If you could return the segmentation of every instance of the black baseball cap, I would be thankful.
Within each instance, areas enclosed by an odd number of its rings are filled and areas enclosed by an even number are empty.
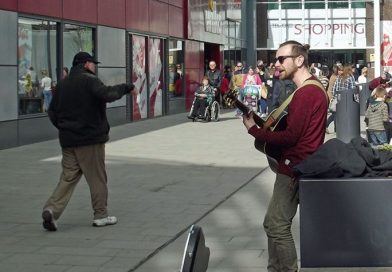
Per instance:
[[[81,63],[83,63],[88,62],[86,61],[92,62],[96,64],[100,63],[92,57],[89,53],[85,52],[79,52],[74,56],[72,65],[75,66]]]

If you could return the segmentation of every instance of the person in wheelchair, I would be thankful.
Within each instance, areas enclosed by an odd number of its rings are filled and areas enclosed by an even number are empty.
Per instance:
[[[187,117],[190,119],[196,119],[194,118],[205,119],[206,117],[206,110],[209,105],[211,105],[214,100],[215,95],[215,91],[213,87],[209,85],[209,81],[207,76],[204,76],[202,80],[202,84],[199,88],[195,93],[195,98],[191,112],[189,116]]]

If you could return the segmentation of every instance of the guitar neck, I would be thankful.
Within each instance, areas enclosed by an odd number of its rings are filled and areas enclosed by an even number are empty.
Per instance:
[[[255,122],[259,127],[263,127],[263,126],[265,122],[258,114],[254,112],[248,107],[240,101],[238,99],[236,100],[235,101],[235,105],[244,115],[248,116],[252,113],[253,113],[253,117]]]

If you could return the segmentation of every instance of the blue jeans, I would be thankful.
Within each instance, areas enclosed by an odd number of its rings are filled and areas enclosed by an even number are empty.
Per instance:
[[[44,111],[48,111],[49,107],[52,97],[52,91],[50,90],[43,90],[44,102]]]
[[[368,132],[370,140],[369,138],[369,140],[370,144],[377,145],[382,145],[387,143],[387,138],[386,131],[370,131]]]

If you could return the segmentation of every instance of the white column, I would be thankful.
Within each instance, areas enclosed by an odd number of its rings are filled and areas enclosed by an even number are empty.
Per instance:
[[[381,47],[381,39],[380,32],[381,34],[380,21],[380,0],[374,0],[374,29],[374,57],[375,77],[380,76],[381,72],[381,51],[380,53]]]

